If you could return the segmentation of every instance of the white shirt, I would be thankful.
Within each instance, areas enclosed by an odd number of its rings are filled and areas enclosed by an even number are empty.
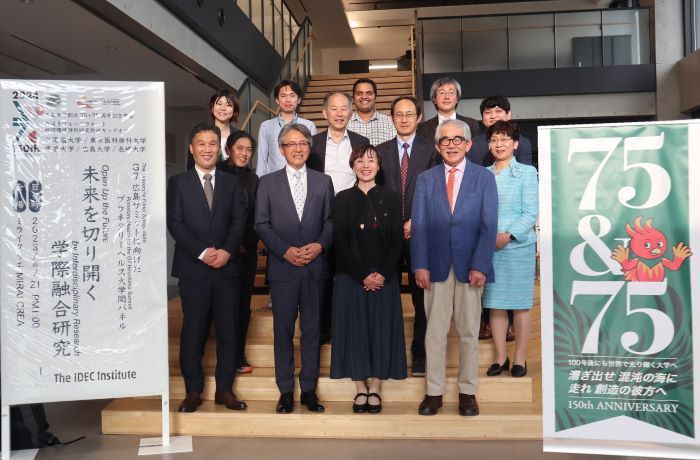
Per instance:
[[[404,151],[403,146],[404,143],[410,144],[407,150],[408,154],[409,162],[410,160],[412,150],[412,146],[414,142],[416,134],[414,133],[409,139],[404,141],[398,136],[396,137],[398,148],[398,160],[400,165],[403,158]]]
[[[455,167],[457,168],[454,174],[454,182],[453,187],[451,209],[455,209],[456,202],[460,188],[466,166],[466,157]],[[447,184],[449,179],[450,171],[452,167],[445,163],[443,163],[445,168],[445,183]]]
[[[444,121],[447,120],[456,120],[457,118],[457,116],[456,111],[452,111],[454,112],[448,117],[444,117],[438,113],[438,125]]]
[[[294,177],[294,175],[297,171],[287,164],[285,167],[287,177],[290,188],[290,192],[294,195],[294,189],[296,180]],[[301,172],[301,178],[300,178],[306,196],[307,191],[308,193],[307,182],[306,165],[303,165],[298,171]]]
[[[356,183],[356,176],[354,172],[350,167],[349,162],[352,150],[347,129],[337,144],[331,136],[330,130],[328,130],[326,146],[324,173],[331,177],[336,196],[340,191],[351,188]]]

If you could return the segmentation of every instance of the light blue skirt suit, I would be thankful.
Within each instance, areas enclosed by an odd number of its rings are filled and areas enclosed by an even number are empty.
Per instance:
[[[482,300],[483,308],[508,309],[528,309],[532,308],[535,268],[535,257],[536,237],[534,229],[538,213],[538,182],[536,169],[532,166],[521,164],[513,157],[508,166],[496,174],[495,165],[487,167],[495,176],[498,192],[498,232],[508,232],[516,239],[494,253],[493,262],[496,282],[485,284]]]

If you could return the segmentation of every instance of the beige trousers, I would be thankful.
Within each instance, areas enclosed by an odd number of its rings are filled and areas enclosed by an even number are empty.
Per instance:
[[[480,324],[482,287],[473,287],[456,279],[452,267],[446,281],[431,283],[431,291],[425,291],[425,306],[427,321],[427,327],[425,339],[426,359],[426,394],[433,396],[443,395],[446,390],[446,360],[447,338],[453,314],[459,339],[459,374],[458,381],[459,393],[475,395],[478,383],[478,336]]]

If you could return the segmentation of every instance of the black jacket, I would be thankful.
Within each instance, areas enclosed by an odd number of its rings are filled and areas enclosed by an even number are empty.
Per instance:
[[[403,226],[401,215],[400,199],[398,194],[376,185],[367,195],[356,186],[349,189],[339,192],[333,203],[333,213],[334,217],[333,230],[334,243],[336,252],[336,272],[348,273],[360,284],[371,273],[369,267],[364,266],[357,241],[357,233],[363,210],[368,199],[375,214],[383,240],[383,262],[378,272],[388,280],[395,274],[399,265],[403,242]]]

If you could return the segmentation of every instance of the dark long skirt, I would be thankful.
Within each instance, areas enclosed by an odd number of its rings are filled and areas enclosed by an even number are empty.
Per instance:
[[[368,292],[348,274],[338,273],[335,278],[335,284],[333,296],[331,369],[330,377],[336,379],[349,377],[354,381],[361,381],[371,377],[382,379],[405,379],[407,375],[406,350],[403,319],[398,276],[393,276],[380,291]]]

